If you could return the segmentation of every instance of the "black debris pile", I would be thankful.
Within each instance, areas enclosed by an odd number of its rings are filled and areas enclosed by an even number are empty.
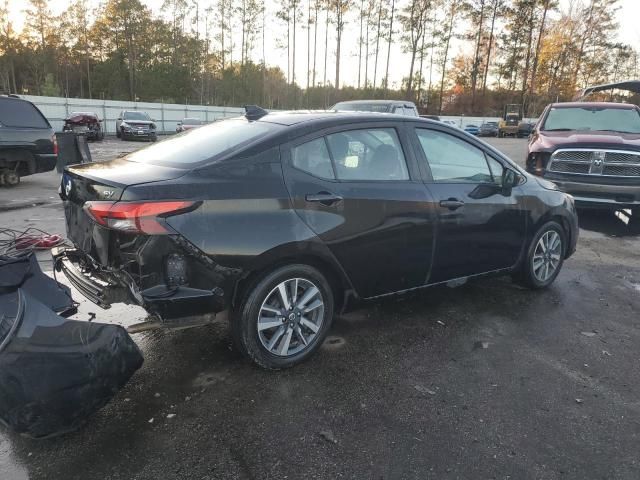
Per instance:
[[[89,416],[106,404],[127,382],[143,363],[141,352],[122,326],[75,320],[64,318],[76,312],[68,287],[59,284],[41,271],[33,252],[22,256],[12,257],[0,256],[0,422],[17,433],[37,438],[53,436],[75,429]]]

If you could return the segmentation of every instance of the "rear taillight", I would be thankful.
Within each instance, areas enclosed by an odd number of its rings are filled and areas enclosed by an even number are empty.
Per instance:
[[[54,133],[51,138],[53,145],[53,153],[56,155],[58,155],[58,144],[56,135]]]
[[[119,202],[89,201],[84,204],[85,211],[99,224],[108,228],[132,233],[155,234],[166,234],[171,232],[161,218],[189,211],[196,206],[196,202],[184,201],[133,202]]]

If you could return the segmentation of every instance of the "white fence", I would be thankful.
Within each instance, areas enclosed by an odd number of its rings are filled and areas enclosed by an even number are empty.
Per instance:
[[[208,123],[221,118],[236,116],[244,114],[244,109],[237,107],[229,107],[156,103],[84,99],[37,96],[20,96],[35,104],[47,118],[55,131],[61,131],[66,117],[72,112],[84,111],[95,112],[103,121],[103,128],[107,134],[115,134],[115,122],[122,110],[141,110],[146,112],[155,120],[159,133],[174,133],[178,122],[189,117],[194,117]],[[442,116],[440,120],[453,120],[459,128],[463,128],[469,125],[479,125],[488,121],[499,121],[499,117]],[[535,121],[535,119],[526,119],[530,121]]]
[[[244,109],[235,107],[228,107],[155,103],[102,100],[97,100],[23,95],[21,97],[34,103],[42,112],[56,131],[61,131],[64,124],[64,119],[72,112],[95,112],[103,121],[103,128],[107,134],[115,134],[115,122],[122,110],[139,110],[147,112],[156,123],[159,133],[175,133],[177,123],[188,117],[194,117],[206,122],[211,122],[221,118],[235,116],[244,114]]]

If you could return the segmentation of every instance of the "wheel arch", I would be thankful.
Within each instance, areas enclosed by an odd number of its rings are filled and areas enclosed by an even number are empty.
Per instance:
[[[335,258],[328,251],[324,252],[325,246],[314,242],[309,242],[314,245],[307,245],[307,248],[295,248],[302,251],[291,251],[284,247],[279,247],[263,254],[253,262],[250,269],[236,281],[231,301],[232,308],[237,308],[248,290],[268,274],[276,269],[287,265],[302,264],[314,267],[324,275],[332,289],[334,296],[334,306],[336,311],[342,311],[348,305],[350,297],[357,297],[350,280]]]
[[[533,228],[529,242],[533,241],[539,230],[543,225],[550,221],[558,223],[561,227],[565,236],[565,257],[566,259],[569,252],[569,247],[573,242],[571,224],[568,218],[563,214],[557,211],[549,211],[545,216],[540,217]]]

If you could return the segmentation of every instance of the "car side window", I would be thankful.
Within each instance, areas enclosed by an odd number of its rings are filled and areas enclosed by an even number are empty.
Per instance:
[[[292,149],[292,163],[294,167],[317,177],[328,179],[335,179],[334,172],[332,167],[331,160],[324,137],[313,140],[297,146]]]
[[[447,133],[428,129],[416,129],[419,142],[426,157],[434,181],[441,183],[493,183],[493,178],[483,151],[467,142]]]
[[[400,142],[395,129],[391,128],[373,128],[347,131],[329,135],[326,137],[335,167],[337,179],[347,181],[389,181],[408,180],[409,176],[406,162]]]
[[[417,116],[415,109],[411,107],[404,107],[404,114],[407,116],[413,116],[413,117]]]

